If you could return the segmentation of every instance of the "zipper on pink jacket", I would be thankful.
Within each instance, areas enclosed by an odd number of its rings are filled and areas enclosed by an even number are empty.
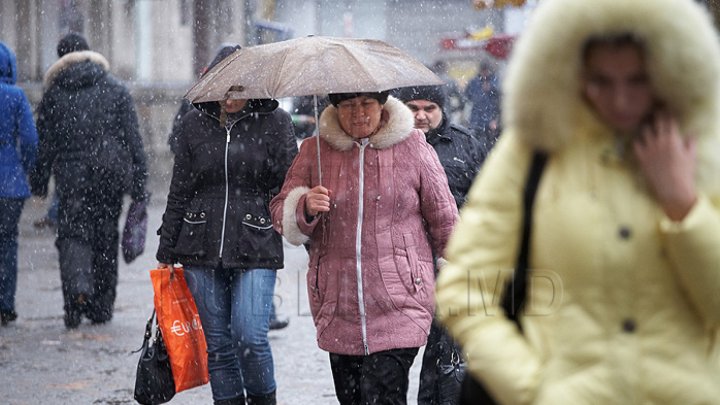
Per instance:
[[[363,346],[365,355],[370,355],[369,350],[367,336],[367,325],[363,290],[361,245],[363,221],[364,203],[364,151],[368,143],[368,138],[362,138],[359,143],[359,170],[358,193],[358,221],[356,231],[356,267],[359,313],[360,314]]]

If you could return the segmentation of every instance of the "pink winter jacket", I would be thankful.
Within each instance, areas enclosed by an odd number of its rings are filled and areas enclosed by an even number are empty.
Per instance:
[[[331,209],[308,222],[304,210],[306,192],[318,184],[317,139],[312,137],[304,142],[286,177],[282,190],[270,203],[274,227],[295,245],[310,242],[310,257],[307,281],[310,306],[316,327],[319,347],[328,352],[347,355],[364,355],[392,349],[420,347],[426,343],[434,308],[433,254],[441,256],[457,217],[457,210],[443,169],[432,147],[426,143],[423,132],[413,129],[413,114],[399,101],[390,97],[384,106],[383,117],[384,126],[375,134],[362,142],[354,140],[340,128],[335,107],[326,108],[320,119],[321,154],[323,186],[330,190]]]

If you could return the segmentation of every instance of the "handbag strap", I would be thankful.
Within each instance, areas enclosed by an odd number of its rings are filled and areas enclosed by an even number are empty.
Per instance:
[[[532,229],[533,215],[533,207],[536,194],[548,156],[546,152],[536,151],[533,154],[523,194],[523,217],[521,241],[516,263],[516,267],[510,282],[506,287],[502,299],[502,306],[509,319],[513,321],[522,333],[522,328],[519,318],[519,314],[522,310],[526,302],[528,291],[529,258],[530,248],[530,238]]]
[[[149,341],[152,336],[153,321],[154,321],[156,317],[156,312],[154,308],[150,317],[147,322],[142,344],[140,348],[136,350],[131,352],[131,354],[137,353],[141,351],[149,345]],[[159,333],[159,328],[157,328],[157,329]]]

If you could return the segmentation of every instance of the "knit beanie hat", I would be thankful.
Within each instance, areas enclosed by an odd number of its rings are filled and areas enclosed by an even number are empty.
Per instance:
[[[83,36],[79,34],[74,32],[70,32],[63,37],[59,42],[57,46],[57,53],[59,58],[60,58],[67,54],[72,52],[90,50],[89,46],[86,40]]]
[[[400,100],[405,103],[414,100],[428,100],[438,105],[442,109],[443,109],[446,98],[444,86],[440,85],[435,86],[426,86],[404,87],[396,90],[394,95]]]
[[[368,92],[346,93],[334,93],[328,94],[328,98],[333,106],[337,107],[340,102],[350,99],[358,97],[363,96],[376,99],[382,105],[384,105],[389,95],[389,91],[384,91],[382,92]]]

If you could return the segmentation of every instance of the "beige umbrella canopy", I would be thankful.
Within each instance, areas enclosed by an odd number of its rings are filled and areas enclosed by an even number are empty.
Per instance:
[[[264,98],[275,98],[348,92],[369,92],[390,90],[394,88],[418,85],[440,85],[444,82],[421,63],[399,49],[379,40],[311,36],[240,49],[229,56],[204,75],[188,92],[185,97],[193,103],[223,100],[227,98],[241,99]]]

